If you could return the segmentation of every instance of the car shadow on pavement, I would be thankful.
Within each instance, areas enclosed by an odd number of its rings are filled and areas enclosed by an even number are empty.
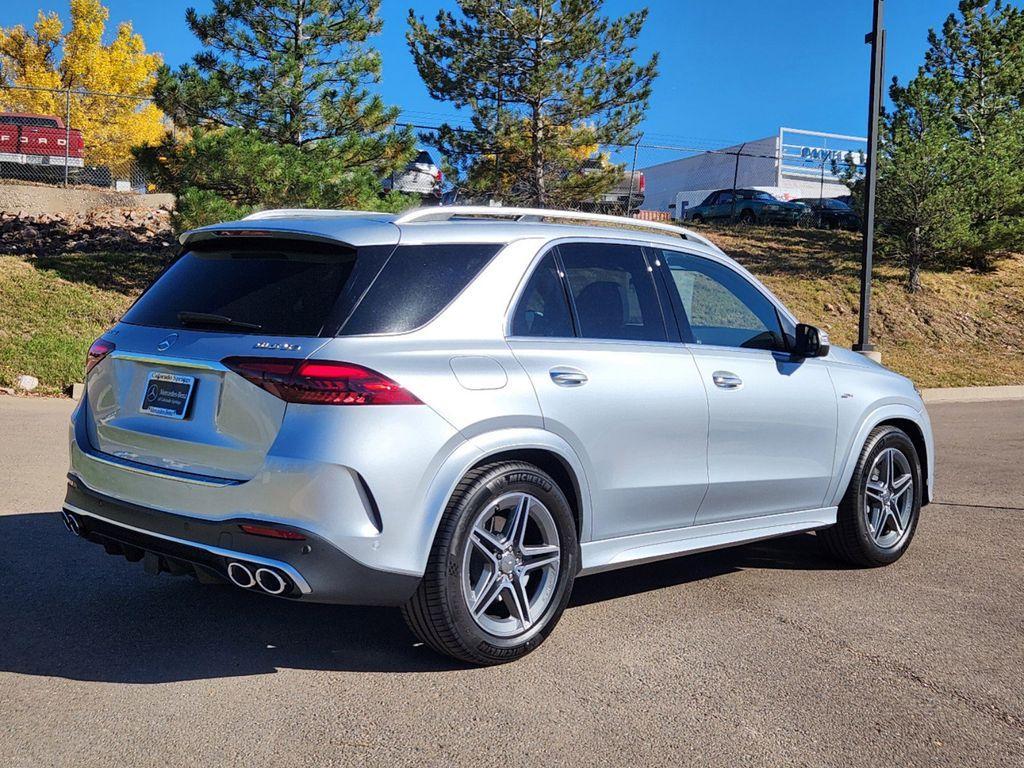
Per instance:
[[[140,565],[104,554],[100,547],[70,537],[56,513],[0,515],[0,671],[77,680],[141,684],[273,673],[279,668],[379,672],[434,672],[466,668],[417,643],[396,609],[302,604],[244,593],[231,586],[205,586],[186,578],[145,575]],[[816,568],[835,567],[818,557],[812,536],[797,537],[637,567],[628,571],[587,577],[577,582],[570,608],[613,598],[683,584],[748,567]]]

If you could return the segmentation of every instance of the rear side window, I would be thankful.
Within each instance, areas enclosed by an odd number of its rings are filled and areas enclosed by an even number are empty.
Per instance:
[[[217,241],[200,244],[177,259],[128,311],[122,319],[125,323],[149,326],[285,336],[319,336],[329,334],[339,300],[357,264],[356,252],[343,246],[282,240],[262,241],[258,238],[240,238],[231,242]]]
[[[553,255],[549,253],[535,269],[520,299],[513,317],[511,332],[513,336],[539,337],[574,337],[574,332],[568,302]]]
[[[579,335],[583,338],[643,341],[667,341],[666,329],[652,274],[639,246],[604,243],[571,243],[558,246],[572,296],[579,327]]]
[[[498,244],[433,244],[402,246],[398,247],[342,329],[341,335],[402,333],[412,331],[433,319],[473,280],[502,246]]]

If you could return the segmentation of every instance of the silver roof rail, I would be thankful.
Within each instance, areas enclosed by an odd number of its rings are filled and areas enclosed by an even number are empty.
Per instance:
[[[393,214],[375,211],[368,211],[333,209],[312,209],[290,208],[288,209],[271,209],[256,211],[246,216],[241,220],[253,220],[277,218],[292,218],[296,217],[319,218],[356,218],[360,217],[367,218],[383,218],[389,220],[394,218]]]
[[[592,222],[636,229],[645,229],[674,235],[678,237],[700,243],[720,253],[720,248],[706,238],[686,228],[666,223],[588,212],[534,208],[475,206],[436,206],[417,208],[400,215],[394,220],[394,224],[402,224],[426,221],[448,221],[457,217],[496,218],[507,218],[519,221],[537,221],[554,219],[585,222]]]

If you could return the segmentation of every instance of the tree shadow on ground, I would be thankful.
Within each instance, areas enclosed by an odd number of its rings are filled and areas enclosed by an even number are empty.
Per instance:
[[[5,544],[0,565],[0,671],[92,681],[140,684],[274,673],[279,668],[372,672],[435,672],[466,668],[463,664],[437,654],[418,643],[405,626],[398,609],[303,604],[245,593],[228,586],[204,586],[185,578],[147,576],[139,566],[104,554],[101,547],[70,537],[56,513],[0,515],[0,538]],[[666,561],[578,580],[569,610],[604,600],[686,584],[751,567],[814,569],[836,567],[820,558],[810,535]]]

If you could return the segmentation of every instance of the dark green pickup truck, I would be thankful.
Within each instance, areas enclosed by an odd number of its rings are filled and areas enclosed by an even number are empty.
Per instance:
[[[689,209],[685,213],[685,220],[695,222],[731,220],[752,224],[795,224],[808,212],[808,208],[803,205],[781,201],[769,193],[754,189],[737,189],[735,190],[719,190],[711,193],[701,204]]]

